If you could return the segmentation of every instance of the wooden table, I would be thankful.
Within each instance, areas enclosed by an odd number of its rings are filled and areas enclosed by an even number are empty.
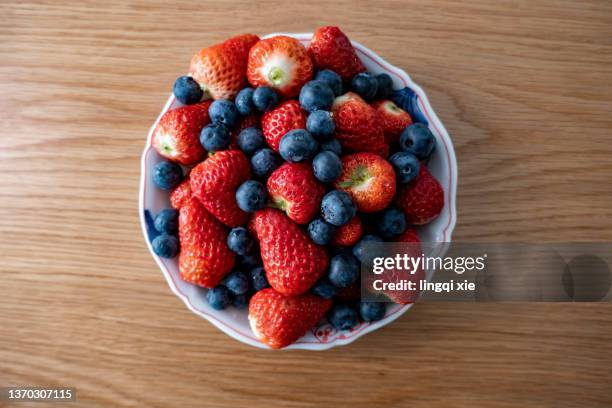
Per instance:
[[[457,241],[611,241],[612,233],[612,3],[608,1],[400,1],[252,2],[105,1],[0,3],[0,102],[2,191],[0,195],[0,386],[49,385],[76,387],[79,406],[226,407],[404,406],[409,407],[606,407],[612,406],[612,307],[608,304],[421,304],[393,324],[350,345],[325,352],[267,352],[238,343],[187,310],[171,292],[144,245],[137,212],[140,155],[148,128],[164,103],[176,76],[185,72],[190,58],[196,50],[239,32],[309,31],[323,24],[338,24],[354,38],[409,72],[426,91],[454,140],[459,166]]]

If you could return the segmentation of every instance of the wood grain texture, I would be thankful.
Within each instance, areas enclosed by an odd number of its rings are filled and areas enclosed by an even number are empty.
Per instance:
[[[459,162],[458,223],[453,239],[465,241],[611,241],[612,237],[612,2],[604,0],[480,1],[311,1],[303,3],[195,1],[47,1],[0,2],[0,172],[3,181],[0,196],[0,386],[57,385],[77,387],[78,406],[291,407],[340,406],[367,407],[608,407],[612,405],[612,309],[610,305],[494,304],[420,304],[393,324],[350,345],[325,352],[266,352],[238,343],[188,311],[170,291],[143,243],[137,212],[140,155],[148,128],[165,102],[175,76],[185,72],[191,55],[198,49],[239,32],[310,31],[323,24],[335,24],[397,66],[403,67],[424,89],[455,142]]]

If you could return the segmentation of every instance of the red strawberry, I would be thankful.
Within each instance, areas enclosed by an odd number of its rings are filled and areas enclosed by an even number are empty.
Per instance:
[[[338,289],[336,296],[339,301],[346,302],[350,302],[358,300],[361,298],[361,283],[360,279],[359,279],[350,286],[346,288],[342,288]]]
[[[414,228],[409,227],[400,235],[395,239],[395,242],[414,243],[419,243],[421,242],[416,229]]]
[[[373,103],[373,106],[379,114],[379,118],[381,125],[382,125],[386,143],[389,144],[397,142],[403,130],[412,123],[412,119],[408,113],[399,107],[393,102],[389,100],[380,100]]]
[[[238,124],[231,132],[231,141],[229,149],[238,149],[237,140],[238,136],[242,130],[251,127],[255,127],[259,128],[260,123],[259,116],[255,114],[250,114],[252,115],[246,116],[241,118]]]
[[[304,46],[296,39],[286,36],[277,36],[258,41],[251,49],[248,58],[247,75],[249,83],[253,86],[269,86],[275,88],[282,96],[289,98],[297,96],[303,84],[312,79],[313,69],[313,64]]]
[[[232,99],[246,84],[245,77],[249,49],[260,39],[256,35],[250,34],[245,34],[228,39],[228,40],[222,43],[203,49],[191,59],[190,74],[200,85],[206,94],[215,99]]]
[[[250,223],[250,228],[259,241],[262,260],[268,281],[273,288],[279,292],[288,296],[300,295],[308,290],[324,273],[328,264],[328,256],[324,248],[313,243],[302,229],[284,214],[276,209],[267,208],[256,212]]]
[[[153,133],[152,140],[152,145],[159,154],[169,160],[185,165],[191,165],[201,161],[206,152],[200,144],[199,138],[202,128],[210,122],[208,111],[211,101],[205,101],[201,103],[179,107],[165,112],[158,123]]]
[[[385,143],[383,129],[379,122],[376,110],[369,105],[357,94],[350,92],[336,98],[332,106],[332,111],[336,129],[335,133],[344,148],[351,151],[366,151],[376,153],[381,155],[388,154],[388,147]]]
[[[391,165],[385,160],[376,154],[364,152],[365,153],[357,153],[342,157],[343,168],[341,175],[334,183],[336,187],[346,191],[351,197],[357,206],[359,211],[368,213],[379,211],[387,207],[393,199],[396,189],[395,173]]]
[[[194,198],[191,189],[189,176],[178,185],[178,186],[174,188],[170,194],[170,203],[173,208],[178,209],[187,204],[190,200]]]
[[[439,215],[444,206],[444,192],[440,184],[430,173],[425,165],[420,165],[420,171],[415,180],[406,186],[400,188],[396,198],[396,202],[399,208],[403,210],[409,223],[416,225],[421,225],[429,223]]]
[[[404,269],[400,270],[393,269],[386,271],[377,277],[385,283],[395,283],[403,280],[414,282],[417,289],[413,291],[401,290],[387,290],[384,292],[390,300],[396,303],[403,304],[414,303],[418,298],[420,294],[419,286],[419,281],[425,279],[425,274],[422,265],[421,265],[413,272]],[[406,243],[402,252],[414,259],[421,257],[422,251],[420,241],[416,229],[412,228],[407,228],[400,236],[395,239],[396,242]]]
[[[206,209],[225,225],[232,227],[245,224],[248,218],[248,214],[240,209],[237,204],[235,198],[236,189],[245,181],[250,178],[250,164],[245,155],[240,150],[226,150],[217,152],[192,169],[190,176],[190,185],[194,195],[201,201]]]
[[[310,163],[284,163],[271,174],[267,181],[267,187],[271,200],[276,207],[286,212],[287,216],[298,224],[305,224],[311,221],[319,211],[322,198],[325,193],[325,187],[315,179]]]
[[[332,242],[334,245],[345,246],[352,246],[356,244],[359,240],[362,235],[362,224],[361,220],[357,215],[347,223],[337,228]]]
[[[314,34],[308,50],[317,69],[331,69],[340,75],[344,81],[348,81],[358,73],[366,71],[366,69],[358,57],[355,50],[347,36],[337,27],[329,26],[324,27],[320,27]]]
[[[300,338],[322,318],[331,306],[332,301],[310,294],[294,297],[287,297],[270,288],[266,288],[256,293],[250,300],[248,318],[252,331],[258,339],[272,348],[277,349],[288,346]]]
[[[230,271],[234,264],[234,253],[227,247],[227,230],[210,214],[206,210],[198,200],[191,200],[181,208],[179,214],[179,236],[181,248],[179,258],[179,269],[181,278],[187,282],[209,288],[216,286],[226,274]]]
[[[295,129],[306,129],[306,114],[301,108],[298,102],[294,100],[290,100],[281,104],[274,109],[263,114],[261,123],[262,131],[267,143],[273,151],[278,152],[281,138],[288,132]]]

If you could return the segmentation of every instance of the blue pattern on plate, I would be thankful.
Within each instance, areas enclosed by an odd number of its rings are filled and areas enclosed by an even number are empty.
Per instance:
[[[152,216],[150,211],[148,210],[144,210],[144,214],[147,231],[147,235],[150,242],[151,241],[159,235],[159,232],[155,229],[153,216]]]
[[[395,104],[406,111],[410,114],[414,122],[423,124],[428,126],[428,122],[425,116],[421,110],[418,104],[418,96],[413,90],[408,87],[406,87],[400,90],[396,90],[392,93],[391,98]]]

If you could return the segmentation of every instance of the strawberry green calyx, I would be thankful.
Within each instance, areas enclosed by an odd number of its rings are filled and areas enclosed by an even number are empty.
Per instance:
[[[286,212],[290,209],[290,205],[289,202],[279,195],[271,195],[271,200],[269,204],[269,207],[278,209],[282,211]]]
[[[340,182],[339,185],[342,188],[348,188],[358,186],[367,182],[372,176],[368,170],[366,166],[358,166],[355,171],[351,174],[350,179],[346,179]]]
[[[284,83],[286,75],[286,73],[279,67],[273,67],[268,73],[268,78],[271,84],[275,85],[273,86],[278,86]]]

